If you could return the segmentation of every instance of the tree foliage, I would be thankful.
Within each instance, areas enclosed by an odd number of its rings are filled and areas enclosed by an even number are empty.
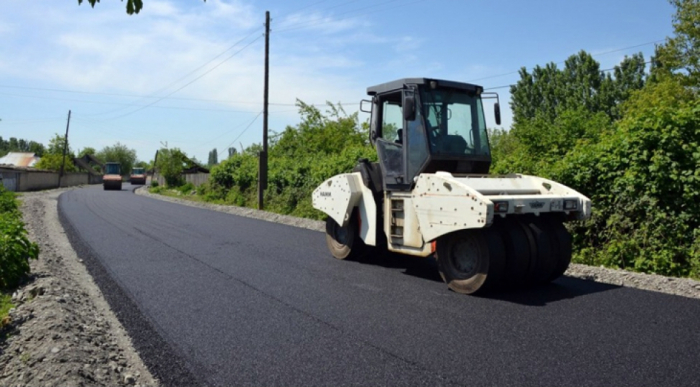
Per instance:
[[[51,139],[43,155],[35,166],[36,168],[49,170],[57,172],[61,170],[61,166],[64,165],[64,172],[77,172],[77,169],[73,162],[74,155],[70,147],[70,143],[67,144],[66,152],[64,158],[64,147],[66,147],[65,137],[56,133]]]
[[[86,155],[89,155],[96,156],[97,152],[94,148],[90,147],[85,147],[78,152],[78,156],[76,157],[80,158]]]
[[[511,87],[511,107],[513,111],[515,125],[528,120],[537,119],[552,122],[564,111],[584,109],[592,113],[603,112],[613,119],[620,118],[619,104],[626,99],[632,91],[641,89],[644,85],[645,79],[644,73],[645,61],[641,53],[627,57],[614,69],[614,77],[608,73],[601,71],[599,63],[588,53],[582,51],[566,59],[564,69],[559,69],[555,63],[549,63],[543,67],[537,66],[530,73],[524,67],[520,71],[520,80]]]
[[[285,214],[318,218],[323,216],[311,207],[311,192],[324,180],[334,175],[350,171],[356,164],[359,158],[377,159],[373,148],[367,144],[368,135],[367,127],[358,122],[357,113],[349,115],[340,106],[329,103],[325,114],[315,107],[298,100],[297,104],[301,117],[301,122],[295,127],[289,126],[283,131],[272,136],[269,146],[268,187],[265,194],[266,209]],[[210,200],[225,202],[242,206],[255,207],[257,203],[258,154],[262,147],[256,144],[246,149],[241,153],[234,153],[226,160],[212,168],[209,183],[198,191]]]
[[[586,53],[580,53],[567,61],[564,69],[560,70],[553,64],[535,68],[531,74],[522,69],[521,79],[513,89],[514,125],[510,131],[490,131],[494,162],[492,171],[497,173],[518,172],[544,176],[568,185],[590,197],[593,203],[593,215],[590,220],[572,224],[576,250],[575,261],[669,275],[700,277],[700,100],[698,96],[698,13],[700,9],[698,0],[672,0],[677,12],[674,18],[675,35],[657,49],[650,77],[645,76],[643,59],[640,54],[627,58],[610,73],[604,74]]]
[[[40,157],[44,155],[45,149],[43,144],[33,141],[12,137],[6,140],[4,140],[0,135],[0,158],[10,152],[29,152],[37,154]]]
[[[185,165],[184,160],[186,156],[182,151],[177,148],[170,149],[166,148],[159,149],[156,165],[157,170],[164,178],[168,186],[175,187],[181,186],[184,182],[182,174]]]
[[[126,9],[127,14],[131,15],[138,14],[142,10],[143,6],[143,0],[127,0]],[[94,8],[95,4],[100,2],[100,0],[87,0],[90,5]],[[82,4],[83,0],[78,0],[78,5]]]
[[[78,170],[72,160],[71,155],[66,155],[65,157],[61,154],[46,154],[36,163],[35,167],[39,169],[44,169],[53,171],[58,172],[61,170],[61,166],[64,165],[64,172],[77,172]]]
[[[700,277],[700,161],[700,103],[694,93],[676,82],[668,80],[660,83],[652,83],[643,90],[634,94],[626,105],[625,117],[617,122],[614,131],[607,132],[596,143],[581,143],[561,160],[553,176],[592,197],[595,211],[592,220],[579,227],[578,237],[581,250],[578,258],[585,262],[665,274]]]
[[[143,7],[143,0],[127,0],[126,9],[127,14],[131,15],[139,13]],[[90,5],[94,8],[95,4],[100,2],[100,0],[87,0]],[[78,5],[82,4],[83,0],[78,0]]]
[[[213,149],[213,150],[209,152],[208,161],[207,165],[211,167],[212,166],[218,164],[218,152],[216,148]]]
[[[14,193],[5,190],[0,183],[0,289],[7,289],[16,287],[20,282],[22,278],[30,272],[29,260],[38,258],[39,250],[38,246],[29,240],[27,233],[21,220],[21,214],[18,209],[17,201]]]
[[[126,175],[130,173],[136,161],[136,151],[119,142],[118,142],[113,146],[107,146],[97,153],[96,157],[103,162],[116,162],[120,163],[122,173]]]
[[[676,76],[683,85],[697,88],[700,83],[700,22],[700,0],[669,0],[676,9],[673,19],[673,24],[675,36],[668,38],[664,44],[657,46],[656,53],[653,63],[653,72],[655,76]]]
[[[63,155],[64,151],[64,147],[67,146],[66,151],[66,155],[74,156],[73,152],[70,146],[70,142],[66,143],[66,139],[65,136],[62,136],[57,133],[56,132],[49,142],[49,144],[46,149],[45,153],[48,154],[59,155]]]

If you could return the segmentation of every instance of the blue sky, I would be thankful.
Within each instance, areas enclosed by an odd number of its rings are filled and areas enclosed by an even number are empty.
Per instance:
[[[93,9],[86,2],[79,7],[76,0],[12,0],[3,4],[0,26],[0,137],[17,137],[47,143],[55,133],[64,133],[68,109],[72,110],[69,139],[74,150],[89,146],[99,149],[120,142],[136,150],[139,160],[151,160],[162,144],[178,148],[206,163],[208,152],[216,147],[221,157],[228,146],[244,147],[262,140],[263,62],[264,48],[263,26],[266,9],[271,12],[270,57],[270,131],[280,131],[299,122],[295,99],[323,107],[325,101],[340,102],[348,113],[356,112],[368,86],[404,77],[432,77],[480,84],[489,89],[518,82],[518,68],[562,61],[583,49],[594,55],[603,69],[612,68],[626,56],[640,51],[649,60],[655,44],[672,35],[672,7],[666,0],[571,1],[565,0],[510,1],[420,0],[270,0],[266,1],[222,0],[144,0],[144,8],[139,15],[127,16],[122,1],[104,0]],[[498,88],[503,108],[503,128],[511,125],[508,88]],[[488,125],[494,127],[490,102],[486,104]]]

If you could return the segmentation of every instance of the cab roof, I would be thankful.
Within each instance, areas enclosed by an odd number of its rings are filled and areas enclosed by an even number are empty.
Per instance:
[[[482,86],[466,83],[444,80],[428,78],[404,78],[393,81],[373,86],[367,88],[367,94],[372,96],[378,94],[400,90],[404,89],[406,85],[416,85],[420,86],[425,85],[429,85],[431,81],[437,82],[437,88],[448,88],[464,90],[477,93],[480,93],[484,90]]]

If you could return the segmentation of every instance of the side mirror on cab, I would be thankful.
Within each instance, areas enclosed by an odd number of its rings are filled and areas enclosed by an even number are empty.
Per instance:
[[[498,102],[497,101],[494,105],[494,110],[495,120],[497,125],[501,125],[501,117],[500,106]]]
[[[414,95],[410,95],[404,92],[402,105],[403,109],[403,117],[405,121],[411,121],[415,120],[415,99]]]

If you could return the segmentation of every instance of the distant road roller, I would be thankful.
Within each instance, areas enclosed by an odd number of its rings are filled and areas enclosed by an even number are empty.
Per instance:
[[[121,190],[122,186],[122,180],[120,163],[116,162],[106,162],[105,165],[105,169],[103,177],[103,186],[104,190]]]
[[[495,99],[494,112],[496,124],[500,124],[500,108],[497,94],[484,92],[482,86],[438,79],[410,78],[381,84],[366,89],[372,100],[362,100],[361,110],[371,113],[370,140],[377,150],[378,164],[361,160],[351,173],[337,175],[323,182],[312,194],[313,207],[329,215],[326,222],[326,240],[332,255],[339,259],[351,259],[387,251],[421,257],[435,256],[440,274],[450,289],[460,293],[471,294],[486,289],[547,283],[561,276],[571,262],[572,238],[564,226],[565,221],[588,219],[591,214],[591,201],[575,190],[548,179],[518,174],[504,175],[489,175],[491,156],[482,99]]]

